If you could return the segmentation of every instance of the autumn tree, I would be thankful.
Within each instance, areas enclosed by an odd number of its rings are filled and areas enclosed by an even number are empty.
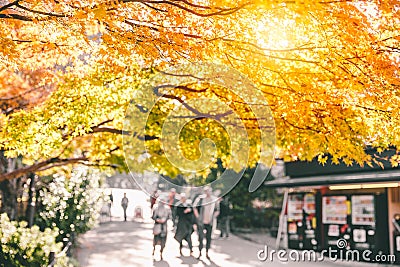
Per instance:
[[[103,166],[114,164],[123,165],[122,135],[130,135],[147,144],[158,170],[166,174],[177,174],[178,170],[156,155],[164,137],[155,122],[162,122],[166,112],[180,105],[187,108],[188,116],[198,115],[200,108],[188,108],[191,99],[205,97],[228,104],[244,122],[253,152],[258,149],[260,135],[264,130],[248,123],[254,115],[241,100],[224,88],[208,84],[189,84],[163,92],[161,101],[151,115],[152,123],[144,135],[123,130],[125,111],[130,104],[135,104],[140,97],[143,81],[177,63],[202,61],[224,64],[246,75],[266,100],[275,121],[278,155],[286,160],[318,158],[324,164],[327,154],[332,155],[334,163],[342,160],[349,164],[355,162],[362,164],[374,160],[364,153],[365,146],[374,146],[380,149],[398,145],[400,140],[397,134],[399,115],[397,107],[398,99],[399,26],[398,4],[394,1],[257,1],[149,1],[27,1],[2,1],[0,9],[0,95],[2,111],[0,117],[0,148],[8,159],[23,156],[25,166],[0,174],[0,181],[15,178],[25,174],[73,163]],[[214,125],[220,118],[215,117],[219,110],[215,110],[188,125],[180,142],[180,149],[186,157],[197,158],[200,152],[198,145],[202,138],[214,138],[220,146],[216,157],[222,158],[225,165],[231,160],[223,131]],[[258,153],[251,153],[250,165],[255,164],[260,157]],[[210,131],[197,131],[207,127]]]

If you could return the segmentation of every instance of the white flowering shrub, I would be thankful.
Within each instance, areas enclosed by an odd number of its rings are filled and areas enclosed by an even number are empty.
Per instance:
[[[53,229],[47,228],[42,232],[38,226],[34,226],[30,228],[27,227],[27,222],[24,221],[20,222],[10,221],[6,213],[0,215],[0,267],[23,267],[21,266],[37,267],[48,266],[50,252],[60,253],[62,247],[62,243],[56,243],[56,238],[58,235],[58,229]],[[55,266],[68,266],[68,258],[64,255],[60,255],[57,259]]]
[[[71,177],[67,177],[63,175],[54,175],[53,180],[40,190],[40,197],[41,207],[37,221],[42,227],[59,228],[59,234],[56,241],[65,241],[78,234],[86,232],[94,226],[97,220],[105,196],[101,188],[102,176],[99,171],[85,167],[80,167],[73,170]]]

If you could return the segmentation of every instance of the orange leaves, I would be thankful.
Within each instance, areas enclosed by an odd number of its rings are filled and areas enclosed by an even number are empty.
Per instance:
[[[52,91],[52,81],[54,74],[45,69],[32,71],[26,70],[21,70],[17,73],[13,73],[12,71],[8,71],[0,72],[0,77],[8,77],[6,78],[0,79],[0,111],[4,114],[11,114],[21,109],[29,109],[43,102]]]
[[[96,8],[93,10],[94,18],[101,21],[101,20],[105,19],[105,18],[107,15],[107,8],[103,6],[99,6],[101,7]]]
[[[17,56],[17,51],[15,42],[14,42],[9,38],[0,36],[0,65],[4,64],[6,65],[13,60],[13,58]]]
[[[78,95],[89,95],[89,103],[80,98],[74,110],[74,101],[63,103],[66,113],[57,113],[64,120],[74,120],[72,114],[85,114],[89,119],[75,123],[85,125],[80,128],[70,121],[78,129],[76,134],[85,134],[91,119],[98,120],[109,114],[96,114],[96,109],[105,113],[111,111],[92,106],[98,104],[92,94],[108,103],[114,103],[112,97],[123,103],[119,90],[107,91],[111,96],[99,94],[103,81],[85,84],[88,79],[87,70],[92,66],[100,66],[105,75],[118,75],[135,66],[161,68],[183,61],[207,61],[226,64],[235,68],[251,79],[264,94],[275,116],[278,138],[277,145],[286,159],[310,159],[319,154],[322,164],[327,160],[324,155],[331,154],[336,161],[343,159],[349,164],[366,160],[362,152],[366,145],[386,147],[393,144],[400,145],[399,129],[400,117],[398,110],[399,91],[398,72],[400,34],[398,14],[394,14],[394,2],[372,3],[373,9],[342,1],[316,4],[312,1],[255,1],[240,9],[234,10],[248,1],[217,0],[207,1],[106,1],[44,1],[22,0],[18,3],[26,9],[15,7],[0,11],[0,98],[19,97],[1,103],[3,113],[11,112],[22,103],[25,108],[38,106],[54,88],[52,84],[62,81],[56,72],[68,73],[83,81]],[[206,96],[226,103],[244,116],[248,115],[245,105],[237,104],[241,100],[223,89],[218,89]],[[26,16],[30,21],[3,18],[10,13]],[[118,106],[110,116],[122,117]],[[177,90],[175,96],[194,96]],[[72,90],[76,84],[71,82],[64,85]],[[246,126],[256,126],[249,119]],[[255,130],[249,134],[257,135],[259,131]],[[103,150],[99,149],[99,159]]]

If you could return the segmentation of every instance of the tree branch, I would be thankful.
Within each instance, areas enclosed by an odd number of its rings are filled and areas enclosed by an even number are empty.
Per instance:
[[[7,180],[9,180],[20,177],[28,173],[35,172],[41,170],[41,171],[49,169],[55,167],[59,166],[63,166],[76,163],[81,163],[89,160],[88,159],[87,157],[81,156],[82,157],[72,158],[53,158],[38,162],[32,165],[20,168],[17,169],[11,172],[0,174],[0,182]]]
[[[18,4],[19,0],[17,0],[1,7],[0,8],[0,12],[1,12],[9,8]]]
[[[222,15],[228,15],[232,14],[245,7],[246,6],[251,4],[251,2],[245,3],[239,6],[231,8],[218,8],[218,11],[214,12],[206,13],[202,13],[190,8],[183,5],[177,3],[173,1],[168,1],[162,0],[160,1],[138,1],[138,2],[150,4],[163,4],[170,5],[187,12],[200,17],[208,17]],[[132,2],[132,0],[123,0],[123,2]],[[206,9],[208,8],[202,7],[197,7],[199,9]],[[190,2],[184,1],[183,2],[184,4],[188,4]],[[193,6],[194,4],[188,5],[192,7],[196,7],[197,6]]]
[[[38,14],[46,16],[59,17],[67,17],[67,15],[66,15],[51,13],[40,11],[35,10],[27,8],[27,7],[20,5],[17,1],[16,6],[19,8],[26,11],[36,14]]]
[[[116,134],[129,135],[132,133],[130,131],[126,131],[109,127],[95,127],[93,128],[92,129],[92,133],[96,133],[105,132]]]
[[[91,133],[100,133],[105,132],[115,134],[119,134],[126,135],[138,138],[140,140],[144,141],[148,141],[158,139],[160,138],[156,136],[144,135],[145,136],[140,135],[139,136],[137,132],[134,132],[118,129],[113,128],[109,127],[98,127],[101,125],[105,124],[105,123],[110,121],[111,120],[104,122],[95,127],[93,127]]]
[[[30,22],[34,20],[33,19],[26,16],[24,16],[16,14],[0,14],[0,19],[14,19],[19,20],[26,21]]]

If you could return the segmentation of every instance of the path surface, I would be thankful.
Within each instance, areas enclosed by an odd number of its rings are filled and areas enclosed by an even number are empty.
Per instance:
[[[186,247],[183,252],[185,256],[180,256],[178,243],[173,238],[173,233],[169,231],[166,248],[164,255],[164,260],[160,261],[159,254],[156,253],[154,260],[152,256],[152,225],[151,221],[134,221],[130,219],[126,222],[120,221],[120,218],[113,218],[114,221],[105,223],[93,230],[87,233],[80,238],[80,247],[77,252],[78,260],[82,267],[107,267],[111,266],[116,267],[146,267],[151,266],[176,267],[180,266],[195,267],[207,266],[238,267],[273,266],[289,266],[306,267],[329,266],[335,267],[344,266],[360,266],[369,267],[382,265],[353,262],[332,262],[328,260],[321,262],[280,262],[276,260],[273,263],[268,260],[264,262],[257,259],[257,252],[265,247],[263,245],[248,241],[235,236],[231,236],[227,239],[214,239],[210,253],[211,260],[207,260],[204,256],[199,260],[194,257],[188,256],[189,251]],[[193,236],[195,248],[194,249],[195,256],[198,256],[197,241],[197,237],[195,233]]]

